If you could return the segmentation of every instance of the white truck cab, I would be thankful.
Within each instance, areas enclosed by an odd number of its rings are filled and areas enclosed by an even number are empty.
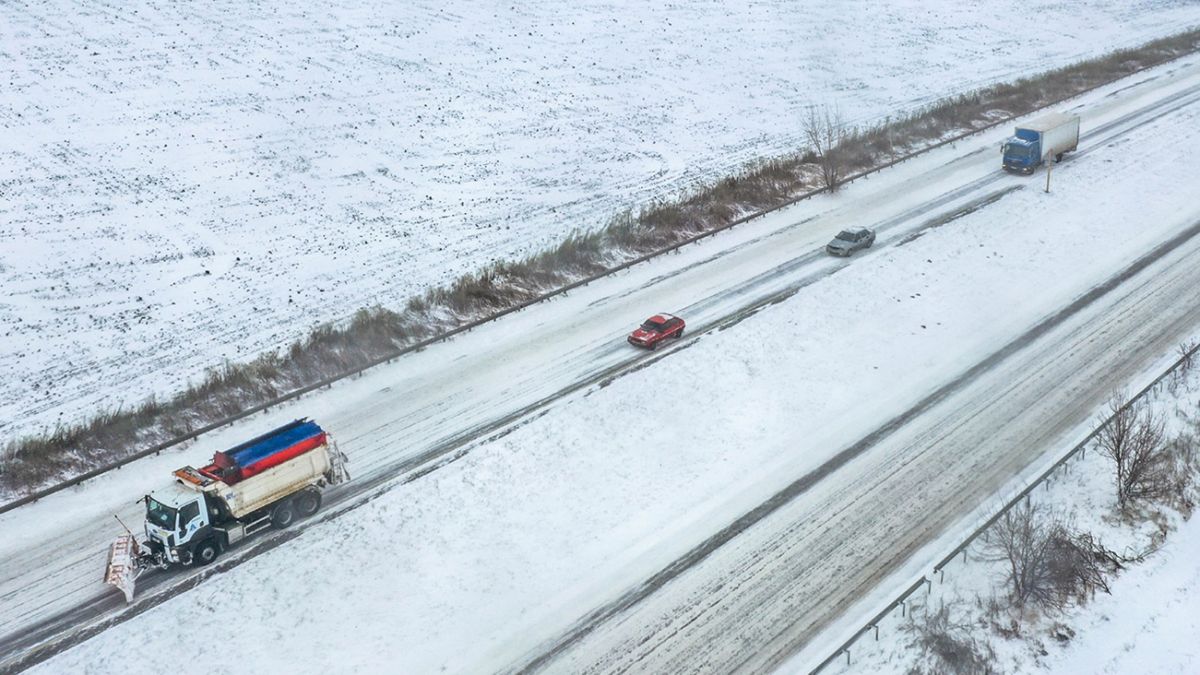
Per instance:
[[[206,503],[205,495],[176,483],[145,497],[146,509],[145,532],[148,541],[161,547],[166,562],[187,564],[191,562],[191,545],[199,537],[207,537],[210,533],[212,515]]]

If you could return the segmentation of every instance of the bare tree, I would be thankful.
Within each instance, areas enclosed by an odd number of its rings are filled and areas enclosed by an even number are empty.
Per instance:
[[[804,123],[804,132],[809,145],[816,157],[823,185],[832,192],[837,191],[844,180],[846,171],[846,164],[844,156],[844,144],[850,134],[838,109],[810,107],[808,116]]]
[[[1109,593],[1107,576],[1122,568],[1126,559],[1105,548],[1089,533],[1074,532],[1069,526],[1059,525],[1053,533],[1051,545],[1051,577],[1059,593],[1059,600],[1063,602],[1072,599],[1088,599],[1098,590]]]
[[[1180,396],[1179,388],[1188,384],[1195,361],[1197,342],[1182,342],[1177,349],[1180,358],[1176,366],[1171,370],[1170,377],[1166,381],[1168,390],[1172,396]]]
[[[1089,533],[1076,533],[1053,512],[1041,506],[1027,502],[1007,511],[985,535],[985,558],[1006,563],[1010,601],[1019,609],[1033,602],[1044,607],[1061,609],[1074,600],[1090,598],[1098,589],[1108,593],[1107,574],[1121,567],[1119,556],[1102,547]]]
[[[1194,363],[1197,350],[1200,350],[1200,342],[1194,341],[1190,341],[1179,344],[1178,350],[1180,357],[1180,361],[1179,372],[1184,376],[1189,375]]]
[[[1160,500],[1168,497],[1180,489],[1180,478],[1174,455],[1164,441],[1164,425],[1150,409],[1138,403],[1122,404],[1123,394],[1115,394],[1109,402],[1110,418],[1099,430],[1097,443],[1101,452],[1113,462],[1118,505],[1122,511],[1127,511],[1133,502],[1140,500]]]
[[[985,533],[986,557],[992,560],[1006,563],[1010,598],[1016,607],[1022,607],[1044,587],[1047,573],[1051,533],[1042,507],[1027,502],[1009,510]]]
[[[1178,352],[1180,356],[1179,365],[1173,370],[1171,381],[1171,392],[1175,395],[1178,385],[1186,383],[1190,376],[1196,360],[1196,353],[1200,343],[1193,341],[1181,343],[1178,348]]]

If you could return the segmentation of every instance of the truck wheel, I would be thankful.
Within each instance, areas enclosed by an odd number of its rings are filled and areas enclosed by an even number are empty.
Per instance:
[[[1063,153],[1057,153],[1055,157],[1055,162],[1059,164],[1062,160],[1064,155]]]
[[[295,514],[290,501],[283,501],[276,505],[272,511],[271,518],[271,522],[274,527],[279,529],[283,529],[291,525],[295,519]]]
[[[192,558],[192,564],[195,566],[204,566],[213,562],[219,556],[219,549],[214,541],[210,539],[200,544],[194,552]]]
[[[320,492],[314,489],[306,489],[296,497],[296,512],[300,518],[306,518],[316,513],[321,505],[321,496]]]

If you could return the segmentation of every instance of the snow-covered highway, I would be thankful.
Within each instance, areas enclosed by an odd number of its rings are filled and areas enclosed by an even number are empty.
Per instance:
[[[1200,61],[1191,58],[1084,97],[1074,106],[1085,118],[1081,152],[1055,171],[1055,193],[1041,195],[1039,181],[1001,174],[995,149],[1007,128],[987,132],[851,186],[837,197],[819,197],[404,359],[286,407],[1,517],[0,647],[9,666],[85,623],[116,618],[121,603],[98,581],[106,543],[118,531],[111,514],[137,522],[136,497],[160,485],[171,470],[294,416],[311,415],[335,433],[357,479],[339,499],[343,507],[365,498],[364,488],[421,474],[412,490],[450,470],[471,486],[474,457],[502,444],[519,450],[548,430],[558,460],[620,471],[598,456],[609,445],[616,459],[654,417],[673,434],[710,433],[739,414],[791,415],[795,424],[767,420],[701,478],[653,510],[610,513],[627,524],[596,540],[543,588],[515,590],[470,622],[457,614],[493,597],[454,597],[425,612],[416,600],[405,610],[434,625],[461,626],[459,635],[428,642],[397,629],[395,657],[414,670],[545,666],[566,670],[761,669],[792,653],[905,559],[1086,421],[1092,406],[1199,325],[1197,239],[1187,236],[1125,279],[1120,271],[1200,220],[1193,196],[1195,163],[1159,163],[1197,147]],[[771,402],[725,388],[735,370],[786,357],[785,344],[796,352],[788,380],[807,372],[820,407],[804,399]],[[317,537],[353,543],[354,519],[380,505],[372,502],[199,587],[209,594],[255,565],[322,565]],[[660,309],[687,317],[690,334],[679,348],[654,356],[633,352],[622,339],[635,322]],[[144,619],[171,611],[188,621],[207,620],[185,608],[186,597],[164,600],[193,573],[149,578],[142,604],[165,604],[110,631],[142,631],[146,640],[170,639]],[[850,224],[878,227],[880,241],[868,255],[846,261],[825,258],[819,248],[838,230]],[[525,527],[587,529],[572,517],[601,503],[648,497],[581,490],[578,505],[560,504],[561,516]],[[1154,197],[1131,207],[1138,193],[1112,176],[1115,170],[1133,177],[1160,171]],[[591,429],[573,410],[585,396],[621,412]],[[519,554],[507,561],[482,544],[475,564],[536,576]],[[106,634],[49,664],[65,668],[117,637]],[[861,363],[822,370],[820,363],[846,357],[838,346],[860,351]],[[546,462],[544,480],[525,487],[551,492],[558,465]],[[513,532],[514,548],[539,548],[536,536]],[[447,509],[472,509],[468,491],[451,496]],[[1103,216],[1147,218],[1127,231]],[[846,447],[859,450],[832,471],[823,469]],[[608,484],[598,476],[576,475],[572,487]],[[1120,280],[1088,302],[1076,301],[1115,276]],[[648,450],[688,451],[650,436]],[[478,631],[485,637],[459,650],[447,646]],[[786,339],[790,325],[803,326],[807,342]],[[398,539],[383,558],[401,555],[411,545]],[[393,490],[376,501],[396,503],[406,490]],[[354,552],[339,564],[370,565]],[[476,442],[520,426],[498,442]],[[787,488],[822,470],[799,491]],[[599,435],[573,446],[560,440]],[[479,483],[513,478],[482,474]],[[371,583],[352,574],[345,584]],[[544,514],[548,503],[525,504]]]
[[[640,587],[602,607],[545,647],[520,668],[551,666],[561,672],[763,672],[773,670],[892,573],[898,565],[979,507],[981,498],[996,493],[1051,448],[1068,447],[1089,430],[1093,414],[1111,394],[1145,374],[1146,368],[1200,329],[1200,219],[1181,236],[1119,274],[1095,294],[1053,316],[816,469],[800,477]]]

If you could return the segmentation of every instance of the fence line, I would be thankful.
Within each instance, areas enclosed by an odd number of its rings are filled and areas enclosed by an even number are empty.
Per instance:
[[[701,241],[737,226],[765,216],[827,191],[826,186],[807,191],[780,204],[743,216],[726,224],[689,237],[669,246],[637,257],[606,270],[544,293],[529,300],[410,345],[346,371],[283,394],[277,397],[132,454],[54,485],[36,491],[0,506],[0,515],[84,482],[131,463],[194,439],[205,434],[337,382],[358,375],[367,370],[521,310],[681,248]],[[908,160],[1030,114],[1062,103],[1141,72],[1164,64],[1160,63],[1118,76],[1081,90],[1059,97],[1035,109],[1020,113],[1007,115],[992,122],[892,159],[884,164],[849,175],[842,183],[849,183],[900,164]],[[1169,62],[1195,52],[1184,52],[1165,62]]]
[[[996,513],[968,536],[933,568],[933,573],[941,577],[946,566],[960,554],[965,554],[970,545],[989,529],[1005,514],[1025,499],[1040,485],[1047,484],[1048,479],[1069,460],[1081,453],[1112,420],[1117,415],[1136,404],[1184,364],[1190,362],[1200,350],[1200,341],[1189,348],[1171,365],[1151,382],[1123,404],[1084,438],[1035,479]],[[878,638],[878,622],[896,607],[904,604],[916,589],[922,584],[931,584],[924,575],[917,583],[907,589],[882,611],[873,617],[829,656],[809,673],[815,675],[828,666],[844,653],[849,664],[851,646],[868,630],[875,629]]]

